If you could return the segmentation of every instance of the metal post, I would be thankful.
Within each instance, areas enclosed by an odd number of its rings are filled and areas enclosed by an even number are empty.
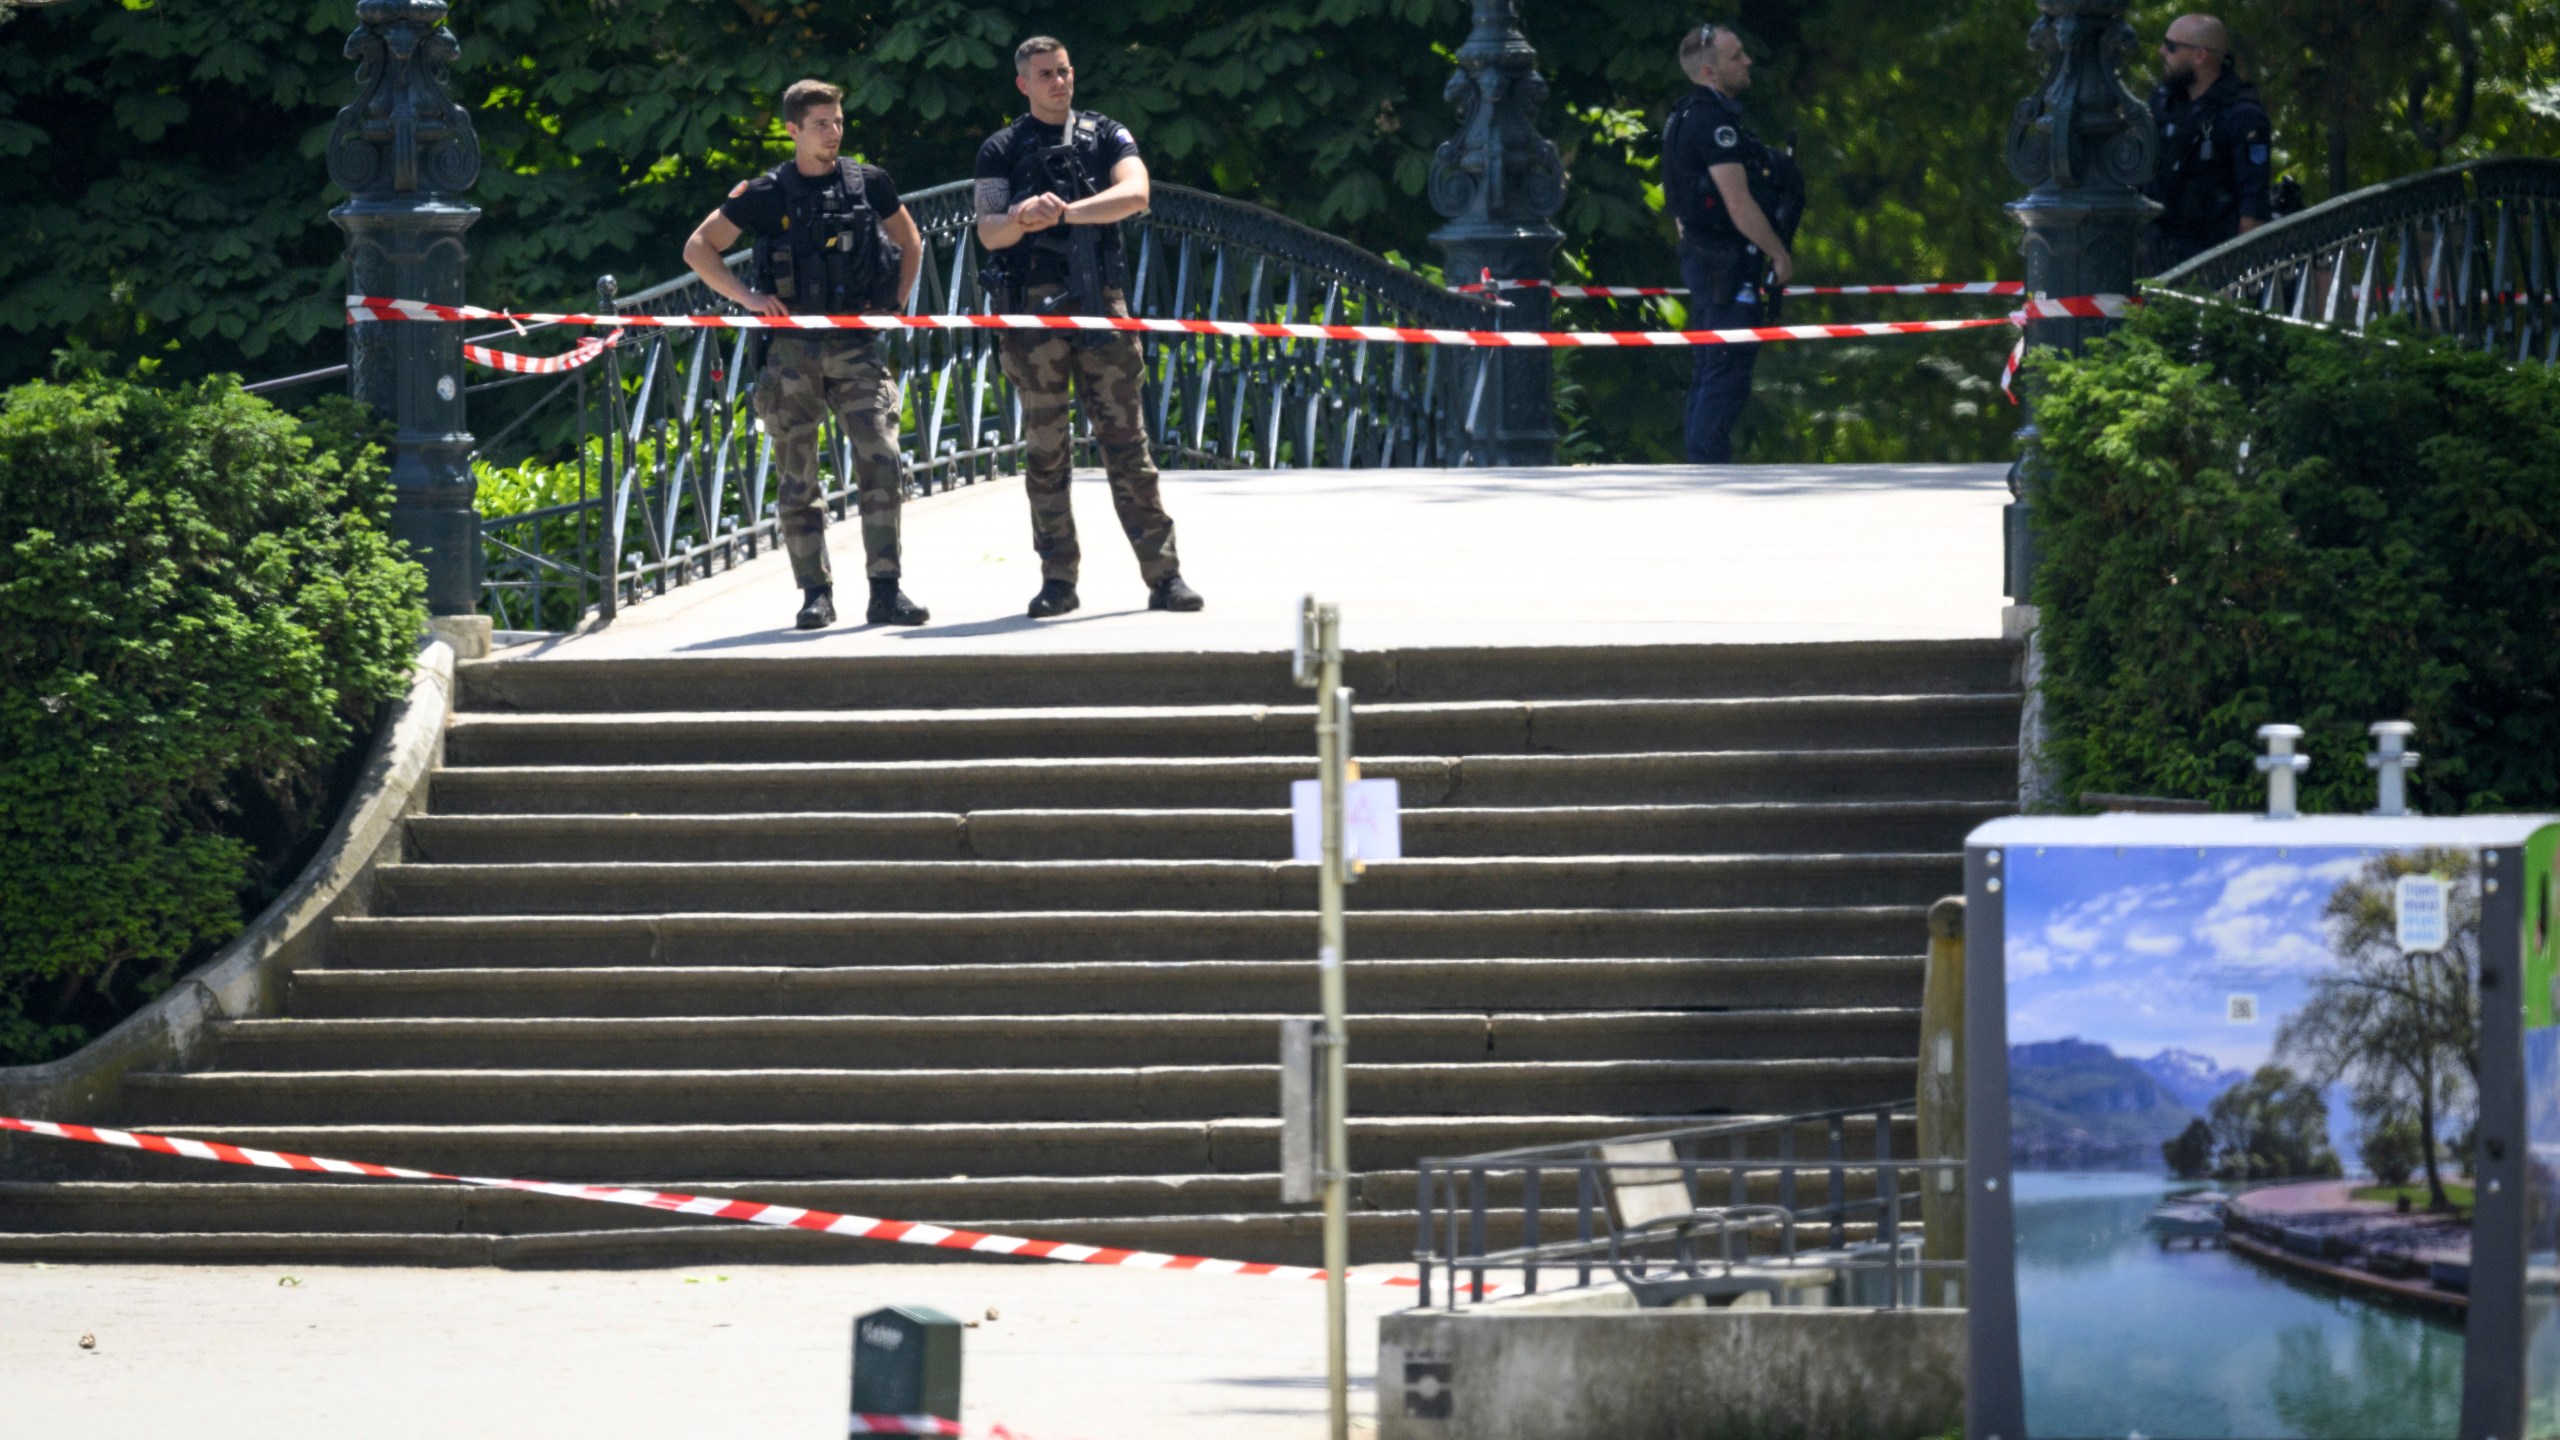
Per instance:
[[[458,197],[476,181],[481,155],[468,113],[446,93],[446,74],[460,47],[445,21],[446,0],[358,0],[356,24],[343,53],[358,63],[359,94],[338,115],[326,150],[330,178],[351,195],[330,217],[346,232],[350,290],[354,293],[458,305],[464,302],[465,233],[481,212]],[[452,324],[365,322],[348,325],[351,393],[397,425],[391,451],[392,535],[408,543],[426,567],[428,608],[434,616],[477,614],[483,564],[463,388],[460,330]]]
[[[1343,813],[1348,754],[1350,693],[1343,685],[1338,606],[1308,597],[1302,603],[1296,680],[1318,691],[1316,726],[1322,810],[1322,846],[1319,873],[1319,975],[1323,1013],[1324,1210],[1323,1255],[1327,1289],[1327,1348],[1330,1432],[1334,1440],[1349,1438],[1346,1271],[1348,1266],[1347,1030],[1344,973],[1344,886],[1347,875]]]
[[[1536,68],[1537,56],[1519,27],[1519,0],[1474,0],[1472,32],[1455,55],[1459,67],[1443,91],[1459,114],[1458,132],[1437,149],[1429,174],[1430,201],[1449,222],[1430,237],[1444,252],[1448,283],[1472,283],[1488,272],[1497,280],[1552,279],[1554,253],[1564,236],[1550,221],[1565,199],[1565,174],[1560,152],[1537,131],[1537,115],[1549,90]],[[1556,455],[1551,354],[1544,349],[1523,349],[1482,357],[1491,368],[1491,423],[1470,429],[1467,463],[1477,465],[1553,465]],[[1527,330],[1549,329],[1552,299],[1543,289],[1508,291],[1500,328]]]
[[[2040,90],[2018,106],[2007,141],[2007,164],[2031,193],[2006,208],[2026,227],[2022,243],[2029,294],[2042,299],[2133,292],[2140,229],[2160,208],[2139,192],[2152,177],[2157,136],[2147,105],[2120,80],[2125,64],[2140,46],[2125,17],[2130,0],[2037,0],[2041,16],[2030,33],[2030,47],[2043,57],[2046,72]],[[2030,518],[2039,481],[2032,390],[2029,386],[2019,456],[2009,478],[2013,499],[2004,516],[2007,594],[2020,605],[2031,603],[2035,563]],[[2074,350],[2115,326],[2112,320],[2063,319],[2034,322],[2025,333],[2030,344]]]

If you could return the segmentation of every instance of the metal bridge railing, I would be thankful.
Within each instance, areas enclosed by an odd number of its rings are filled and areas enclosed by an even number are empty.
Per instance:
[[[2560,363],[2560,172],[2560,160],[2492,159],[2454,166],[2357,191],[2259,228],[2158,277],[2158,288],[2221,299],[2302,321],[2358,331],[2384,316],[2404,316],[2423,329],[2525,362]]]
[[[1918,1155],[1916,1102],[1904,1101],[1770,1119],[1736,1120],[1640,1135],[1419,1162],[1416,1257],[1422,1307],[1485,1301],[1504,1275],[1518,1278],[1504,1294],[1615,1281],[1649,1306],[1696,1294],[1718,1302],[1758,1292],[1783,1305],[1810,1291],[1832,1304],[1894,1308],[1928,1304],[1927,1275],[1962,1275],[1963,1260],[1924,1258],[1922,1219],[1931,1185],[1956,1204],[1965,1162]]]
[[[750,410],[757,360],[749,331],[633,331],[594,364],[561,377],[509,377],[472,386],[475,393],[547,380],[551,387],[484,444],[491,448],[538,415],[573,411],[579,499],[483,522],[484,608],[501,628],[562,629],[735,566],[778,542],[772,450]],[[1160,459],[1184,467],[1335,468],[1469,464],[1488,421],[1488,352],[1386,344],[1145,336],[1147,424]],[[1150,213],[1125,224],[1131,311],[1157,317],[1498,329],[1495,306],[1449,292],[1372,254],[1262,209],[1179,186],[1157,185]],[[928,494],[1019,470],[1023,445],[1019,403],[1001,373],[995,332],[934,330],[884,336],[880,342],[902,389],[902,470],[909,495]],[[972,184],[959,181],[906,196],[926,246],[910,313],[992,313],[995,300],[980,283]],[[624,298],[600,281],[600,302],[624,314],[734,313],[735,309],[689,274]],[[826,505],[840,519],[856,501],[850,447],[830,421],[824,440]],[[1079,459],[1091,460],[1089,431],[1078,433]]]

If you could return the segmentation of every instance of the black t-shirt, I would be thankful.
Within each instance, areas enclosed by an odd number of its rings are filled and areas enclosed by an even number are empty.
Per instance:
[[[759,235],[779,229],[786,207],[781,186],[770,171],[739,184],[719,207],[720,213],[743,231]],[[852,167],[862,182],[865,201],[883,223],[897,215],[903,207],[895,182],[884,168],[858,163]],[[825,184],[825,177],[808,177],[816,183]]]
[[[1000,215],[1022,196],[1012,193],[1013,178],[1026,153],[1064,144],[1064,126],[1043,123],[1028,113],[988,138],[979,150],[975,168],[978,215]],[[1111,172],[1121,160],[1139,155],[1137,144],[1126,126],[1094,114],[1096,144],[1082,152],[1091,185],[1098,191],[1111,185]]]

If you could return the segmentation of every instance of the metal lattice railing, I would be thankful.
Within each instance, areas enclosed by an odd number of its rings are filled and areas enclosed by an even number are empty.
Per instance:
[[[757,350],[748,331],[633,331],[594,365],[559,378],[487,446],[552,406],[574,407],[580,499],[483,522],[484,607],[502,628],[561,629],[734,566],[778,542],[772,450],[751,413]],[[1473,462],[1487,392],[1488,352],[1386,344],[1189,337],[1145,337],[1147,424],[1161,463],[1198,468],[1291,468],[1461,465]],[[1498,329],[1493,305],[1444,291],[1416,273],[1263,209],[1177,186],[1157,185],[1151,210],[1124,227],[1131,312],[1158,317]],[[885,336],[880,342],[902,389],[902,466],[909,495],[930,494],[1018,470],[1023,446],[1019,403],[1001,373],[995,332],[932,330]],[[911,312],[991,313],[994,299],[980,283],[971,184],[960,181],[905,197],[926,244]],[[689,275],[623,298],[602,281],[602,300],[624,314],[728,313],[736,309]],[[850,448],[830,424],[824,443],[827,507],[840,519],[856,498]],[[522,376],[473,386],[475,393],[544,379]],[[1078,434],[1079,459],[1090,459],[1090,434]]]
[[[2406,317],[2427,332],[2450,335],[2521,361],[2560,362],[2560,160],[2499,159],[2467,163],[2357,191],[2250,232],[2158,277],[2156,286],[2190,295],[2215,297],[2306,322],[2358,331],[2384,316]]]

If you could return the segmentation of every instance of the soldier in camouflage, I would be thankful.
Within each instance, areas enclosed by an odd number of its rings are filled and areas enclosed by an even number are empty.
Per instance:
[[[1043,35],[1016,48],[1017,87],[1030,101],[1030,112],[984,142],[976,166],[978,236],[1002,274],[1002,306],[1010,313],[1130,315],[1119,281],[1118,222],[1148,208],[1149,175],[1125,126],[1073,108],[1073,70],[1063,43]],[[1149,588],[1151,610],[1198,611],[1204,602],[1182,579],[1172,521],[1164,509],[1143,423],[1141,351],[1134,335],[1008,332],[1000,343],[1003,363],[1025,406],[1026,488],[1044,584],[1027,611],[1036,620],[1077,610],[1080,548],[1068,496],[1071,471],[1071,387],[1081,395],[1102,452],[1117,515]]]
[[[685,260],[707,286],[754,314],[771,315],[894,311],[913,288],[922,253],[921,236],[885,169],[839,159],[844,127],[840,89],[805,79],[784,92],[782,117],[796,149],[793,162],[738,185],[685,243]],[[769,339],[752,403],[773,447],[780,483],[776,507],[783,543],[805,600],[796,620],[800,629],[819,629],[835,620],[826,533],[822,429],[832,415],[852,450],[871,599],[869,622],[920,626],[930,617],[901,591],[899,388],[870,333],[819,336],[776,335]],[[757,289],[741,283],[721,257],[750,231],[757,235]]]

